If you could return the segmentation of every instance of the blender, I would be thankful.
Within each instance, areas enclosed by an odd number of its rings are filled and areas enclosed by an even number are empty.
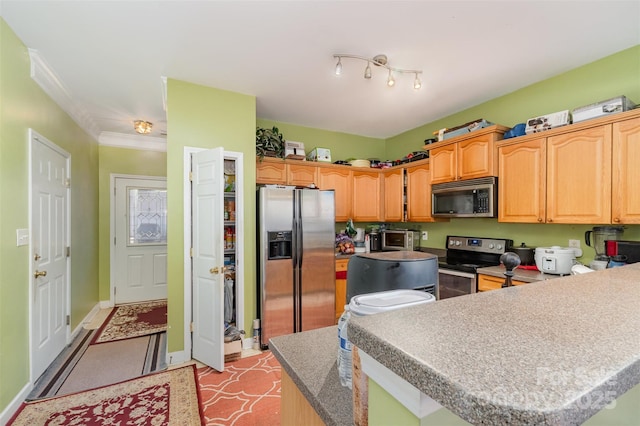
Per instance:
[[[605,240],[620,240],[621,237],[624,231],[624,227],[610,226],[597,226],[590,230],[585,232],[585,244],[595,249],[596,255],[594,260],[601,261],[607,261],[610,259],[606,254]],[[593,236],[593,246],[591,243],[591,236]]]

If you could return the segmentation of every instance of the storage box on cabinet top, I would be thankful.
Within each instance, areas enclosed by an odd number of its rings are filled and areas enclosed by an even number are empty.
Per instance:
[[[474,121],[463,124],[463,125],[448,129],[444,132],[442,141],[451,138],[469,133],[482,128],[490,126],[492,123],[488,122],[483,119],[479,119]]]
[[[310,161],[327,162],[331,163],[331,154],[329,149],[325,148],[315,148],[307,155],[307,159]]]
[[[304,160],[305,158],[305,152],[304,143],[300,142],[290,141],[285,141],[285,158],[289,159]]]
[[[528,119],[526,123],[525,132],[527,134],[536,133],[570,124],[570,115],[568,110],[562,111]]]
[[[588,105],[577,108],[572,111],[573,122],[575,123],[586,120],[614,113],[627,111],[634,108],[635,104],[625,96],[619,96],[614,98]]]

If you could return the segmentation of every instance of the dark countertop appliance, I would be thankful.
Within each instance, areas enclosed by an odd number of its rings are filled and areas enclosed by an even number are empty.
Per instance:
[[[355,254],[350,258],[347,271],[347,304],[352,297],[357,295],[397,289],[411,289],[425,291],[432,294],[437,298],[438,258],[432,254],[413,251],[394,251],[386,252]]]
[[[443,299],[477,292],[477,269],[484,267],[500,265],[500,256],[509,250],[513,245],[513,240],[501,238],[488,238],[457,236],[447,236],[446,245],[446,256],[438,262],[439,272],[439,298]]]

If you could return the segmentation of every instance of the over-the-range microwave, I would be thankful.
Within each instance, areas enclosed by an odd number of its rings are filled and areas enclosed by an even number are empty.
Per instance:
[[[487,177],[485,178],[470,179],[465,181],[458,181],[432,185],[432,217],[497,217],[497,177]]]

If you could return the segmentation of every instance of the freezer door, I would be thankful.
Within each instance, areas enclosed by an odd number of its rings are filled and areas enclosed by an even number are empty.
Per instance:
[[[270,257],[270,248],[269,235],[273,239],[281,237],[286,238],[286,233],[292,231],[293,217],[293,190],[261,187],[259,191],[258,204],[258,212],[259,222],[258,226],[259,262],[259,286],[261,329],[261,345],[266,348],[270,338],[293,333],[294,329],[293,276],[293,258],[279,252],[274,255],[273,250]]]
[[[335,204],[334,191],[307,190],[297,190],[300,201],[299,236],[298,240],[300,270],[299,271],[300,283],[299,290],[300,318],[297,331],[304,331],[334,325],[335,321]]]

